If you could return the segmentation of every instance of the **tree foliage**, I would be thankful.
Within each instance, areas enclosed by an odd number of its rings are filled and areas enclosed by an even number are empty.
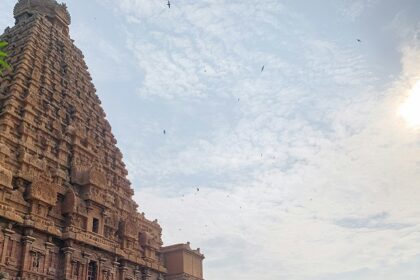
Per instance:
[[[0,41],[0,75],[2,75],[5,70],[10,69],[10,65],[7,63],[6,59],[8,55],[4,50],[6,46],[7,48],[8,43],[3,41]]]

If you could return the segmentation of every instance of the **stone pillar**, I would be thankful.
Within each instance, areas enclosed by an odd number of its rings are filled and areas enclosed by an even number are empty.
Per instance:
[[[4,236],[4,241],[2,250],[1,255],[1,264],[5,264],[6,260],[7,252],[9,241],[15,232],[10,228],[5,228],[4,230],[3,228]]]
[[[29,230],[25,230],[25,235],[22,239],[23,244],[22,249],[21,262],[21,275],[23,276],[24,273],[29,271],[30,269],[31,261],[30,250],[32,246],[32,243],[37,239],[31,236],[34,230],[30,229],[27,229]]]
[[[82,272],[81,279],[87,279],[88,267],[91,255],[91,254],[84,252],[83,255],[84,260],[85,260],[84,264],[84,268]]]
[[[101,257],[100,256],[98,263],[98,276],[97,278],[101,280],[102,280],[103,273],[102,272],[102,268],[104,264],[106,261],[106,259]]]
[[[71,259],[72,255],[75,250],[74,249],[70,247],[65,247],[67,248],[63,248],[64,256],[65,254],[64,260],[64,264],[63,279],[66,280],[70,280],[71,278]]]
[[[143,270],[142,276],[142,280],[149,280],[151,278],[151,274],[150,269],[149,269],[145,267]]]
[[[51,263],[48,262],[49,260],[50,253],[53,249],[55,246],[54,244],[48,241],[46,242],[45,243],[46,253],[44,261],[44,274],[51,275],[50,273],[50,269],[53,269],[53,267],[51,267]]]
[[[123,267],[122,265],[119,270],[120,274],[119,280],[125,280],[125,277],[128,270],[128,269],[123,263]]]
[[[113,267],[113,279],[111,280],[117,280],[119,279],[118,268],[120,264],[117,260],[116,258],[115,261],[112,263]]]
[[[141,280],[142,274],[140,268],[138,268],[134,271],[135,279],[136,280]]]

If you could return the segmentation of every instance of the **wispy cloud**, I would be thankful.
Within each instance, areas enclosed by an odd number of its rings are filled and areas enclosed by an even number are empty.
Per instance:
[[[132,147],[128,160],[133,178],[144,178],[138,200],[151,216],[161,216],[166,242],[178,242],[190,235],[192,243],[205,247],[207,257],[206,270],[208,279],[232,278],[251,279],[324,279],[322,275],[346,276],[350,271],[374,270],[385,263],[396,264],[409,261],[419,253],[419,246],[412,246],[419,240],[416,201],[420,193],[414,192],[418,171],[415,155],[419,148],[413,142],[417,134],[407,130],[396,113],[398,105],[411,84],[406,77],[414,77],[419,73],[414,66],[418,43],[411,40],[402,50],[403,71],[398,80],[385,86],[379,84],[373,68],[360,50],[320,38],[302,17],[273,1],[264,1],[266,7],[250,2],[213,1],[196,3],[178,2],[173,10],[165,10],[159,5],[135,1],[114,7],[121,13],[130,15],[128,22],[140,28],[138,32],[128,31],[128,45],[137,59],[138,67],[146,73],[139,97],[186,106],[188,112],[181,119],[193,118],[212,106],[217,117],[207,117],[208,123],[196,128],[196,137],[181,135],[182,127],[174,127],[167,139],[160,141],[151,158],[145,149]],[[361,16],[367,5],[357,2],[348,15],[352,19]],[[238,266],[248,266],[245,273]],[[146,9],[138,10],[144,3]]]
[[[410,227],[410,225],[405,224],[388,222],[386,221],[389,216],[389,213],[382,213],[374,215],[365,218],[358,218],[360,217],[352,218],[344,218],[337,221],[336,222],[337,225],[347,228],[358,229],[370,229],[374,230],[395,229],[401,229],[406,227]]]
[[[343,15],[347,16],[350,19],[354,21],[361,17],[366,11],[368,9],[378,3],[378,0],[348,0],[344,1],[346,5],[345,6],[342,10]]]
[[[0,25],[2,28],[0,31],[2,33],[3,33],[3,29],[7,27],[8,25],[9,27],[13,26],[14,21],[12,13],[9,12],[8,14],[4,14],[4,16],[0,17]],[[15,4],[15,1],[13,0],[6,0],[2,1],[2,10],[5,11],[12,11]]]

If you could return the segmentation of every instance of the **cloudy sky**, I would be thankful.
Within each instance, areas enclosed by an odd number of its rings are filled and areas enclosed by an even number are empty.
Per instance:
[[[418,280],[420,269],[420,0],[173,0],[170,10],[164,0],[66,0],[72,16],[71,36],[84,53],[100,97],[127,164],[140,208],[151,219],[157,218],[162,225],[165,244],[189,241],[205,253],[205,279],[210,280],[231,279],[286,280]],[[15,0],[1,0],[0,29],[13,24],[11,13]]]

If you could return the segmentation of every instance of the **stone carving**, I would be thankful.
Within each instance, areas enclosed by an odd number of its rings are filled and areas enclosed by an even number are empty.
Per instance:
[[[106,187],[107,183],[105,173],[104,175],[103,171],[96,167],[89,167],[91,168],[78,166],[77,165],[72,167],[71,177],[71,181],[76,184],[81,185],[87,185],[91,184],[95,186],[102,187]]]
[[[122,235],[122,236],[134,239],[135,238],[138,236],[138,226],[134,219],[130,218],[120,222],[120,232]]]
[[[152,239],[152,235],[148,232],[146,231],[140,233],[140,245],[143,246],[149,246]]]
[[[66,194],[62,205],[62,213],[63,215],[68,214],[72,214],[75,212],[76,208],[76,195],[72,189],[69,189]]]
[[[0,143],[0,160],[4,160],[6,158],[11,156],[11,153],[9,148],[4,144]]]
[[[0,186],[6,187],[6,188],[10,189],[14,188],[12,186],[12,182],[13,176],[12,172],[3,167],[0,166]]]
[[[100,169],[96,167],[92,168],[91,167],[89,174],[89,183],[99,187],[106,187],[107,183],[106,177],[103,171]]]
[[[115,203],[115,198],[111,193],[107,193],[106,196],[106,203],[110,205],[114,205]]]
[[[55,206],[57,198],[57,191],[58,187],[54,184],[41,179],[34,181],[29,188],[28,195],[28,199],[41,201],[51,206]]]

